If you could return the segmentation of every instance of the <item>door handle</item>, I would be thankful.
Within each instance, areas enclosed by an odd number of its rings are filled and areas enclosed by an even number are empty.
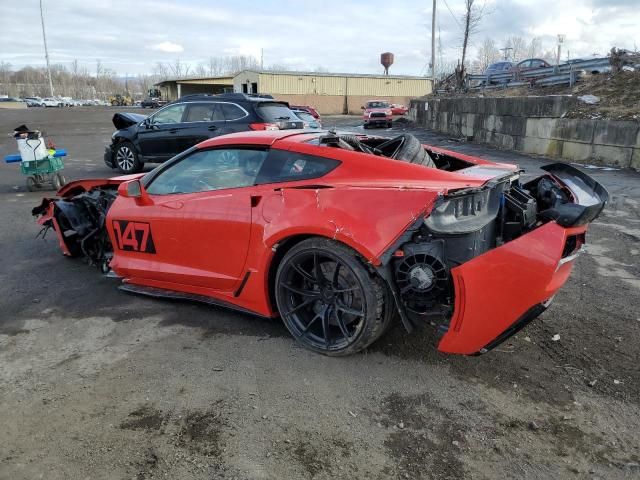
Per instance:
[[[169,130],[169,133],[176,133],[180,130],[177,128],[173,128]]]
[[[213,125],[209,126],[208,129],[209,131],[213,131],[217,129],[217,126]]]
[[[180,201],[169,201],[171,202],[166,202],[161,204],[161,206],[167,208],[175,210],[181,209],[183,207],[184,203]]]

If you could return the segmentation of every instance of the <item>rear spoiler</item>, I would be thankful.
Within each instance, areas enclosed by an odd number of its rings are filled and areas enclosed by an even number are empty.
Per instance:
[[[587,224],[599,216],[609,198],[609,193],[603,186],[588,175],[571,165],[563,163],[554,163],[540,167],[570,191],[574,199],[574,203],[567,203],[558,205],[541,213],[544,217],[554,220],[563,227],[572,227]]]

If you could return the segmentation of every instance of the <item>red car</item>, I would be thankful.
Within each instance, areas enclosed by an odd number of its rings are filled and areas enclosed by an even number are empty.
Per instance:
[[[315,119],[320,120],[320,115],[315,108],[314,108],[310,106],[297,106],[291,105],[288,107],[292,110],[302,110],[312,115]]]
[[[33,212],[44,226],[54,228],[62,251],[69,256],[86,256],[106,273],[122,278],[121,289],[151,296],[195,299],[267,317],[280,316],[291,334],[306,348],[328,355],[342,355],[360,351],[378,339],[398,317],[409,333],[423,321],[439,323],[439,351],[463,354],[484,353],[512,335],[545,310],[571,272],[573,261],[582,249],[588,224],[599,214],[608,198],[606,190],[584,173],[565,163],[544,166],[542,175],[522,183],[518,166],[497,163],[421,144],[408,134],[391,139],[337,134],[331,132],[265,131],[240,133],[212,138],[182,153],[148,173],[105,179],[78,180],[61,188],[56,199],[45,199]]]
[[[403,115],[407,114],[408,110],[409,109],[405,106],[400,104],[391,104],[392,115]]]
[[[363,114],[364,128],[366,129],[372,126],[381,126],[391,128],[393,116],[391,106],[387,101],[377,100],[371,100],[365,103],[365,106],[360,107],[364,110]]]

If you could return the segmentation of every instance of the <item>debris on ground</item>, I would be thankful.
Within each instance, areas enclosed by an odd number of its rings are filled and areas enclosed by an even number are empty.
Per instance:
[[[577,102],[564,116],[565,118],[610,119],[640,121],[640,70],[634,68],[634,72],[623,70],[616,74],[588,74],[584,76],[575,85],[541,86],[534,87],[526,86],[489,89],[482,91],[472,91],[465,93],[456,92],[432,94],[425,98],[450,98],[462,96],[469,97],[517,97],[534,96],[573,95],[577,97],[593,96],[598,98],[600,102],[594,103]]]
[[[588,94],[586,95],[578,96],[577,99],[587,104],[595,104],[599,103],[600,99],[600,98],[594,95]]]

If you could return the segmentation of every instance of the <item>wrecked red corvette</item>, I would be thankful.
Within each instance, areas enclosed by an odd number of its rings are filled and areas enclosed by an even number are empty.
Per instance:
[[[588,223],[598,216],[608,198],[606,190],[586,174],[566,164],[546,165],[539,176],[523,181],[518,168],[423,145],[410,134],[390,139],[338,134],[334,132],[266,131],[238,133],[205,141],[146,174],[73,182],[60,189],[57,199],[45,199],[33,212],[45,227],[54,228],[65,256],[86,256],[106,273],[123,278],[120,289],[152,296],[195,299],[269,317],[280,316],[291,334],[308,349],[333,356],[358,352],[379,338],[397,317],[410,333],[423,319],[440,325],[439,351],[472,355],[490,350],[539,315],[568,278],[575,258],[581,251]]]

